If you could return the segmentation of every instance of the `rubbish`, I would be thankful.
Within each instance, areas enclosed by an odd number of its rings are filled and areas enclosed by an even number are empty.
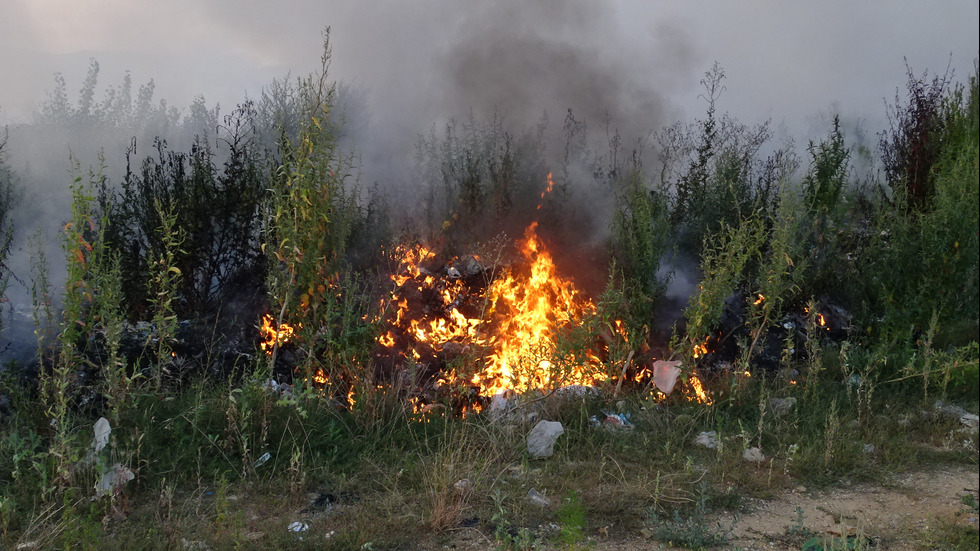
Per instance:
[[[598,395],[599,391],[596,387],[576,384],[562,387],[556,390],[555,394],[561,396],[567,396],[584,398]]]
[[[602,422],[602,427],[612,430],[630,430],[635,428],[629,420],[629,414],[613,414],[605,413],[605,418]]]
[[[868,454],[874,454],[876,450],[876,448],[873,444],[867,443],[863,445],[863,453]]]
[[[551,505],[551,501],[546,497],[535,489],[533,488],[527,492],[527,498],[531,504],[541,507],[547,507]]]
[[[555,422],[542,420],[535,425],[528,434],[527,439],[528,453],[533,458],[543,458],[552,456],[554,452],[553,448],[558,437],[564,433],[564,428],[560,422]]]
[[[682,361],[670,361],[658,360],[653,363],[653,379],[654,383],[659,390],[665,394],[671,393],[681,372],[680,368]]]
[[[710,449],[718,449],[720,446],[716,431],[706,431],[699,433],[695,440],[695,443]]]
[[[474,486],[472,482],[468,479],[465,478],[460,480],[453,484],[454,489],[459,493],[463,494],[471,490]]]
[[[84,464],[90,464],[94,462],[97,454],[105,448],[109,441],[111,430],[109,423],[104,417],[100,417],[93,425],[93,429],[95,434],[89,450],[82,462]]]
[[[281,395],[286,398],[292,397],[292,385],[285,383],[280,383],[275,380],[270,378],[265,381],[262,386],[268,393]]]
[[[116,492],[121,486],[135,478],[135,474],[128,468],[118,463],[116,463],[102,476],[95,486],[97,496],[101,497],[108,494]]]
[[[95,437],[93,440],[92,445],[93,452],[97,454],[108,444],[111,430],[108,420],[103,417],[100,417],[93,426]]]
[[[797,399],[793,397],[788,397],[786,398],[771,398],[768,403],[768,408],[773,412],[776,417],[782,417],[790,412],[797,402]]]
[[[263,465],[271,458],[271,454],[268,452],[266,452],[256,460],[253,465],[253,468],[257,469]]]
[[[514,407],[510,402],[510,400],[514,394],[512,391],[507,390],[495,393],[491,399],[489,409],[489,414],[492,419],[498,419],[502,417]]]
[[[306,522],[294,521],[286,528],[290,531],[296,533],[304,532],[309,530],[309,526]]]
[[[747,461],[756,463],[760,463],[766,460],[766,458],[762,452],[760,448],[756,447],[746,449],[743,453],[743,458]]]

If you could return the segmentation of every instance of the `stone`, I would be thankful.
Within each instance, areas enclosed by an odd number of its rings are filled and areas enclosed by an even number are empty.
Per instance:
[[[947,417],[959,420],[961,424],[970,429],[977,429],[980,424],[980,417],[967,411],[962,407],[952,404],[947,404],[941,401],[937,401],[934,406],[935,411]]]
[[[788,397],[786,398],[771,398],[768,403],[769,410],[773,412],[776,417],[783,417],[791,411],[797,402],[797,399],[793,397]]]
[[[528,454],[533,458],[543,458],[552,456],[554,452],[554,445],[558,437],[564,433],[564,429],[561,423],[557,422],[541,420],[532,428],[527,437]]]

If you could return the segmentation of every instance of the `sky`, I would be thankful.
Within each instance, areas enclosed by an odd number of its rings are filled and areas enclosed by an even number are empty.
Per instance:
[[[978,4],[974,1],[725,1],[551,0],[482,2],[451,0],[278,0],[0,0],[0,125],[28,121],[35,106],[54,85],[54,73],[64,74],[70,91],[78,90],[92,57],[101,64],[100,85],[117,85],[128,70],[135,84],[155,80],[156,97],[185,108],[199,94],[226,113],[246,96],[254,97],[275,77],[303,75],[318,67],[324,27],[330,26],[333,50],[332,77],[365,89],[374,128],[391,139],[408,139],[451,116],[502,111],[512,124],[531,126],[544,112],[553,121],[561,119],[568,108],[593,121],[605,115],[626,132],[641,134],[678,120],[689,121],[705,113],[699,81],[716,60],[728,75],[719,108],[751,124],[768,118],[795,134],[805,133],[814,117],[832,111],[864,120],[873,133],[885,126],[885,105],[906,82],[905,61],[916,71],[943,72],[949,64],[961,81],[972,73],[978,50]]]

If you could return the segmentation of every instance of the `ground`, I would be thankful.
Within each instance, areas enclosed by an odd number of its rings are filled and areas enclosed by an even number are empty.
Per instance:
[[[944,549],[946,544],[936,544],[937,531],[957,526],[978,530],[978,514],[964,504],[962,496],[970,494],[976,499],[980,483],[976,466],[953,466],[903,474],[883,483],[853,486],[841,485],[817,491],[800,486],[779,493],[772,498],[747,500],[737,519],[731,539],[725,548],[746,550],[799,549],[801,544],[815,537],[830,539],[842,533],[867,537],[875,549],[906,551],[925,549]],[[633,537],[603,537],[600,533],[588,539],[584,548],[600,551],[622,551],[671,550],[675,548],[639,534]],[[455,549],[462,550],[493,549],[493,542],[476,528],[459,530],[448,544],[434,544],[431,549]],[[712,525],[731,526],[733,515],[721,515],[706,521]],[[569,548],[564,545],[553,545],[555,549]]]

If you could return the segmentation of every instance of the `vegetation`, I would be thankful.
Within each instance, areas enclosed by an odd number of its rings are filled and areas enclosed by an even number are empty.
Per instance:
[[[620,136],[610,131],[602,155],[586,145],[588,128],[570,112],[563,123],[564,146],[551,174],[545,120],[530,130],[506,130],[501,120],[456,122],[419,140],[415,179],[423,193],[416,217],[391,212],[386,194],[359,184],[357,155],[341,139],[337,86],[329,80],[329,31],[317,74],[275,84],[222,119],[200,99],[183,120],[164,103],[152,108],[152,81],[132,101],[129,78],[96,101],[98,64],[93,62],[76,106],[60,80],[35,121],[44,132],[118,128],[154,145],[141,161],[134,141],[125,149],[126,169],[114,184],[104,164],[87,172],[77,163],[60,236],[64,268],[52,269],[40,229],[34,235],[29,274],[17,274],[8,263],[15,233],[30,235],[32,227],[15,227],[19,180],[0,153],[0,293],[14,277],[31,290],[37,353],[29,366],[10,361],[0,372],[0,543],[41,548],[402,548],[447,542],[462,528],[472,528],[498,549],[587,548],[595,538],[638,534],[695,549],[727,544],[733,530],[705,517],[738,512],[743,496],[761,497],[798,484],[821,487],[842,479],[867,481],[932,463],[977,464],[977,434],[942,409],[949,401],[977,411],[980,236],[980,95],[976,73],[964,84],[909,73],[909,97],[891,107],[892,128],[880,138],[885,182],[857,180],[847,139],[838,117],[801,163],[788,144],[773,148],[767,122],[752,128],[719,111],[726,76],[717,64],[704,76],[705,119],[659,133],[660,173],[648,175],[639,149],[625,154]],[[406,354],[394,368],[379,349],[403,245],[425,244],[478,296],[515,257],[509,242],[533,220],[555,251],[578,251],[565,239],[597,196],[609,197],[603,289],[583,318],[557,331],[549,364],[567,370],[603,343],[594,391],[530,393],[499,415],[460,398],[422,401],[437,363]],[[671,276],[668,260],[687,255],[698,260],[698,285],[669,344],[650,332]],[[560,420],[566,428],[551,460],[531,459],[525,437],[536,419]],[[637,374],[657,358],[684,362],[679,390],[666,394]],[[976,545],[976,531],[952,522],[919,538],[930,545]],[[446,369],[483,357],[468,347],[451,359],[432,351]],[[181,126],[195,137],[169,146],[162,129]],[[757,448],[765,459],[746,468],[745,452]],[[695,442],[706,431],[715,431],[717,447]],[[272,343],[258,329],[264,315],[271,321]],[[601,421],[613,412],[625,427],[616,429]],[[809,537],[801,515],[793,537]],[[773,402],[789,398],[797,404],[780,410]],[[708,388],[708,397],[697,398],[695,382]],[[532,487],[545,504],[528,499]]]

